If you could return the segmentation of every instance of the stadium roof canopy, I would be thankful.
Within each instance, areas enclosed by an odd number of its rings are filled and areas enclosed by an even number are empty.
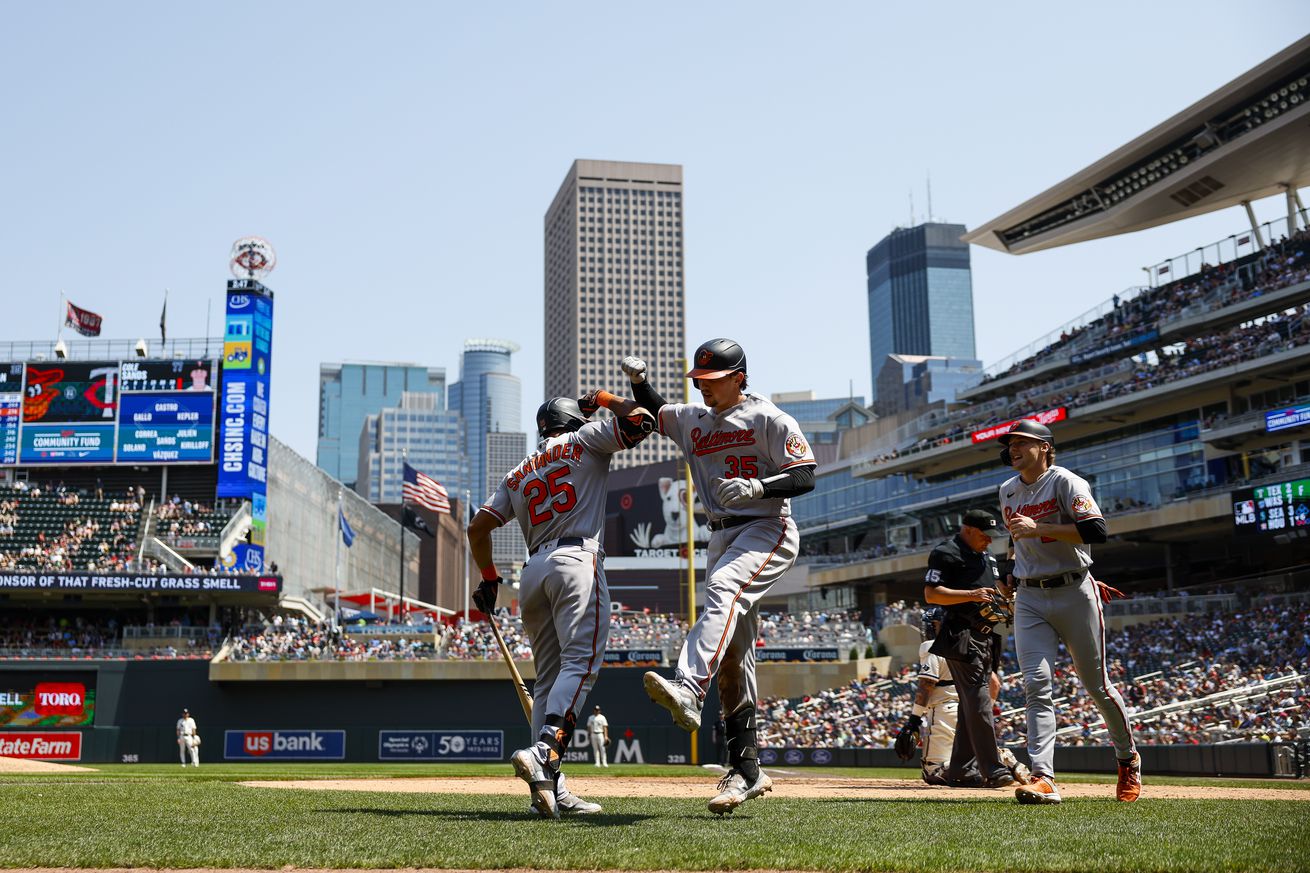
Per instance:
[[[1310,35],[1297,42],[1141,136],[1055,186],[964,236],[965,241],[1011,253],[1020,254],[1144,229],[1275,194],[1310,183]]]

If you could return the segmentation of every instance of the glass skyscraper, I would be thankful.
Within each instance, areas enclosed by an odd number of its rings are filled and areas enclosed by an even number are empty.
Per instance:
[[[896,354],[975,359],[975,342],[969,246],[959,240],[967,228],[958,224],[925,223],[913,228],[897,228],[867,252],[866,265],[872,384],[877,399],[879,374],[888,354]]]
[[[436,395],[436,410],[445,409],[446,369],[421,366],[415,364],[378,362],[374,363],[325,363],[320,365],[320,405],[316,466],[353,489],[358,476],[360,435],[367,418],[386,408],[399,407],[405,392]]]
[[[511,373],[511,355],[520,349],[514,342],[494,339],[471,339],[466,341],[461,363],[461,382],[450,385],[450,406],[462,413],[465,430],[465,445],[468,461],[472,505],[478,506],[488,495],[483,489],[490,473],[501,474],[507,470],[489,471],[487,456],[487,435],[498,432],[521,433],[522,389],[520,379]]]
[[[398,503],[402,501],[403,464],[408,463],[446,487],[452,498],[460,498],[459,492],[468,487],[462,416],[458,412],[439,408],[435,394],[406,393],[398,407],[387,408],[367,417],[359,438],[359,463],[355,490],[372,503]]]

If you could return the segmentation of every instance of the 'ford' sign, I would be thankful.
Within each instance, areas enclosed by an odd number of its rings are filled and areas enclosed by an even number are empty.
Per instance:
[[[379,730],[378,761],[500,761],[504,759],[503,731],[494,730],[441,731],[435,730]]]
[[[345,730],[229,730],[225,732],[224,755],[225,760],[345,760]]]

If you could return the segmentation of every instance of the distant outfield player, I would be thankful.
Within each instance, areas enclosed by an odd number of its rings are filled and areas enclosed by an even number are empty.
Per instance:
[[[190,714],[188,709],[184,708],[181,715],[176,724],[176,732],[182,767],[187,766],[188,753],[193,767],[199,767],[199,752],[200,740],[196,723]]]

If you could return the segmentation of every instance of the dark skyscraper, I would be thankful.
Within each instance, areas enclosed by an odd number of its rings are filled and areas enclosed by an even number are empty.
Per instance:
[[[963,225],[928,223],[911,228],[897,228],[868,251],[866,261],[872,381],[876,397],[878,376],[888,354],[933,356],[974,359],[975,345],[969,246],[959,240],[966,230]]]

